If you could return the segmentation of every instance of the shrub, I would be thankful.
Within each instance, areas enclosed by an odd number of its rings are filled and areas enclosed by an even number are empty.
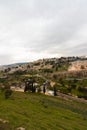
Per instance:
[[[5,99],[8,99],[12,94],[12,90],[10,89],[6,89],[4,93],[5,97]]]

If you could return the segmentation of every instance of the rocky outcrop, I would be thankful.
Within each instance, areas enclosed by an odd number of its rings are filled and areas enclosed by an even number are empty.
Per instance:
[[[68,67],[68,71],[76,71],[87,70],[87,60],[83,61],[78,61],[72,62],[69,68]]]

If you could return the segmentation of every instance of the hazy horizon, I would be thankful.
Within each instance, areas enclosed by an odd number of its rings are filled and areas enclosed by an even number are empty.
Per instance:
[[[56,0],[26,0],[14,0],[16,1],[10,0],[7,1],[5,0],[2,1],[0,0],[0,65],[11,64],[13,63],[26,62],[34,61],[39,59],[66,56],[78,56],[87,55],[87,21],[87,1],[85,0],[60,0],[62,1]]]

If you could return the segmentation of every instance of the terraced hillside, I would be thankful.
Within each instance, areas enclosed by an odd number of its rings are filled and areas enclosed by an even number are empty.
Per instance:
[[[78,97],[87,99],[87,72],[86,68],[87,64],[87,58],[83,58],[83,59],[79,57],[62,57],[60,58],[53,58],[43,59],[36,61],[28,63],[22,63],[11,65],[5,66],[5,69],[1,70],[0,73],[0,88],[7,87],[19,88],[23,88],[24,90],[25,85],[25,81],[32,77],[35,82],[36,85],[37,83],[37,89],[39,89],[40,90],[43,84],[48,82],[49,85],[46,86],[48,90],[53,90],[53,87],[56,87],[56,90],[61,92],[67,94]],[[74,65],[74,69],[70,69],[74,71],[67,71],[71,68],[69,67],[73,68]]]

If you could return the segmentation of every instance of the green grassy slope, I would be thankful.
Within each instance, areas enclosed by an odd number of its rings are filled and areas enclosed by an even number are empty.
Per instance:
[[[3,130],[14,130],[18,127],[23,127],[27,129],[25,130],[87,130],[87,104],[80,103],[73,101],[68,100],[66,101],[62,99],[60,99],[56,97],[52,97],[39,94],[25,93],[27,94],[23,93],[15,92],[10,99],[4,99],[4,97],[2,93],[0,93],[0,118],[3,119],[8,120],[9,122],[9,124],[2,124],[3,126],[8,125],[4,128],[2,125]],[[1,127],[1,123],[0,125]],[[0,130],[2,130],[1,128]]]

